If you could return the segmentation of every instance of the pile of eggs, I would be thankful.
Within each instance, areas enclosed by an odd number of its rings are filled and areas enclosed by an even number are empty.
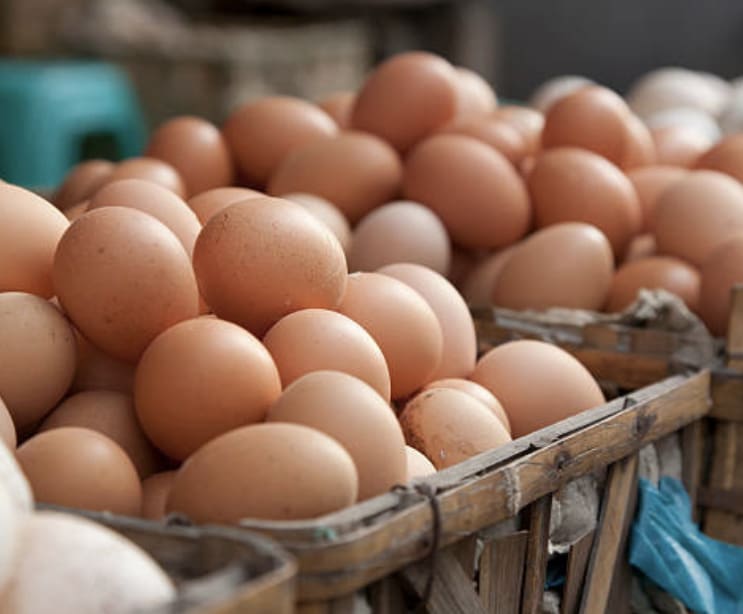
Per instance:
[[[121,162],[89,161],[74,168],[50,202],[20,187],[0,183],[0,435],[15,453],[38,501],[154,518],[178,511],[198,522],[238,522],[241,518],[304,519],[335,511],[499,446],[606,400],[587,370],[566,352],[538,341],[514,341],[477,358],[475,331],[467,303],[526,309],[560,307],[619,310],[632,303],[641,287],[660,287],[676,293],[719,334],[725,330],[731,284],[743,278],[743,185],[743,152],[734,135],[715,143],[723,87],[710,79],[693,82],[694,95],[683,98],[665,72],[640,82],[628,102],[608,89],[576,77],[554,81],[537,91],[532,107],[499,106],[494,92],[478,75],[418,51],[393,57],[375,69],[358,92],[337,94],[317,104],[288,97],[267,97],[238,107],[220,129],[197,117],[177,117],[156,129],[143,156]],[[679,99],[707,122],[666,107]]]

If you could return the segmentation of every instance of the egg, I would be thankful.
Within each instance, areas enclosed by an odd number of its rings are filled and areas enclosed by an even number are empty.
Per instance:
[[[20,527],[24,517],[15,506],[13,501],[6,487],[0,482],[0,595],[4,590],[5,586],[12,575],[19,552],[22,547],[20,541]]]
[[[345,132],[334,138],[318,141],[297,149],[280,164],[269,181],[268,192],[273,195],[301,192],[320,196],[337,206],[350,222],[354,223],[370,210],[397,197],[402,182],[402,165],[396,151],[382,140],[372,135],[359,132]]]
[[[406,445],[407,465],[407,474],[405,482],[408,483],[415,479],[427,477],[436,473],[436,469],[429,459],[415,448]]]
[[[439,273],[420,265],[405,263],[398,263],[379,268],[377,272],[394,278],[404,283],[420,294],[432,309],[438,320],[441,329],[443,342],[441,360],[431,377],[437,379],[448,377],[467,377],[474,368],[477,350],[477,344],[473,320],[467,305],[455,287]]]
[[[65,210],[87,199],[101,187],[115,167],[114,163],[106,160],[96,159],[90,159],[75,165],[66,175],[63,182],[56,191],[51,200],[60,210]]]
[[[0,184],[0,292],[11,291],[29,292],[49,299],[54,293],[51,276],[52,264],[57,243],[70,224],[63,214],[47,201],[31,192],[10,184]]]
[[[469,250],[461,248],[453,247],[451,251],[451,260],[447,278],[460,290],[465,279],[476,266],[478,262],[484,258],[483,254],[491,253],[484,250]]]
[[[510,442],[511,438],[501,423],[487,407],[470,395],[460,390],[448,388],[434,388],[422,392],[408,402],[400,416],[400,421],[407,443],[424,454],[438,470],[454,465],[480,453],[488,451]]]
[[[635,237],[627,248],[623,262],[624,264],[657,255],[657,248],[654,235],[651,233],[646,233]]]
[[[96,346],[114,358],[130,362],[137,361],[148,344],[162,331],[180,321],[197,316],[199,307],[199,295],[189,257],[175,235],[164,225],[153,217],[135,209],[120,207],[105,207],[87,213],[72,224],[59,243],[54,262],[53,276],[57,297],[79,331]]]
[[[238,187],[222,187],[205,191],[190,198],[187,204],[196,215],[199,221],[202,225],[206,224],[213,215],[232,204],[259,197],[265,197],[265,194],[254,190]]]
[[[196,242],[193,259],[194,268],[202,294],[215,313],[221,318],[238,323],[260,337],[276,322],[287,314],[300,309],[313,308],[335,309],[340,302],[346,286],[347,270],[344,251],[333,234],[301,206],[281,199],[261,198],[232,205],[214,215],[204,227]]]
[[[699,158],[695,166],[696,168],[717,171],[728,175],[743,183],[743,134],[735,134],[727,137],[719,143],[710,149]]]
[[[545,115],[534,109],[519,105],[505,105],[500,107],[491,115],[497,119],[502,119],[506,121],[518,131],[524,139],[527,148],[526,150],[528,155],[532,155],[538,152],[541,148],[541,137],[545,122]]]
[[[147,553],[123,536],[100,524],[81,517],[50,511],[40,511],[25,517],[20,528],[19,540],[23,545],[16,560],[11,580],[3,595],[0,614],[36,614],[52,611],[56,614],[95,614],[101,612],[120,613],[165,608],[176,596],[175,587],[167,575]]]
[[[632,169],[627,174],[638,196],[640,207],[642,211],[642,232],[651,232],[653,227],[654,212],[658,198],[666,188],[687,175],[687,170],[678,167],[659,165],[653,165],[640,168]]]
[[[328,95],[318,102],[318,106],[332,117],[340,129],[344,130],[350,128],[352,110],[355,102],[356,96],[355,92],[347,91],[339,91]]]
[[[458,134],[472,137],[492,147],[514,164],[520,163],[527,155],[528,149],[524,136],[510,123],[505,119],[494,116],[467,116],[446,125],[440,132],[450,134]]]
[[[239,428],[223,435],[205,445],[187,460],[177,473],[166,507],[166,512],[182,512],[196,523],[236,523],[245,517],[274,520],[298,520],[318,517],[344,508],[356,502],[358,490],[358,475],[352,458],[340,443],[324,433],[303,425],[284,423],[266,423]]]
[[[11,505],[17,512],[24,514],[33,510],[34,506],[34,502],[33,497],[29,483],[20,466],[15,455],[15,451],[4,445],[0,445],[0,485],[9,497]]]
[[[597,310],[603,306],[612,281],[614,269],[612,251],[608,240],[600,230],[588,224],[574,222],[554,225],[536,232],[514,248],[497,278],[492,297],[495,305],[512,309],[547,309],[551,307]]]
[[[273,96],[258,99],[242,105],[233,111],[222,128],[223,134],[234,157],[240,173],[252,184],[259,186],[265,185],[275,170],[291,152],[314,141],[334,136],[339,130],[333,118],[324,111],[310,102],[287,96]]]
[[[704,111],[688,107],[673,107],[652,114],[645,119],[645,124],[648,128],[653,129],[676,126],[686,127],[695,130],[710,143],[714,143],[720,140],[721,136],[721,131],[719,125],[713,117]]]
[[[527,181],[537,227],[541,228],[565,222],[583,222],[595,226],[606,235],[616,256],[621,257],[630,241],[641,230],[642,214],[637,195],[631,183],[620,169],[604,158],[588,151],[570,147],[550,149],[537,158],[536,164]]]
[[[469,273],[460,287],[463,296],[469,305],[478,306],[487,306],[491,304],[493,292],[499,276],[505,264],[516,246],[512,246],[490,254],[480,261]]]
[[[280,196],[281,198],[291,201],[300,205],[306,209],[311,215],[321,222],[336,236],[346,254],[350,250],[352,235],[350,224],[340,209],[325,199],[311,194],[295,193]]]
[[[605,399],[599,386],[585,367],[563,349],[540,341],[528,340],[518,340],[497,346],[480,358],[471,379],[487,388],[500,401],[508,415],[513,437],[517,438],[528,434],[588,409],[604,404]]]
[[[692,128],[685,126],[669,126],[651,130],[651,134],[655,144],[656,152],[656,160],[658,164],[676,166],[684,168],[692,168],[698,159],[711,145],[710,140]]]
[[[87,212],[89,201],[85,200],[74,205],[64,211],[64,214],[68,221],[70,222],[74,221],[80,217],[86,212]]]
[[[630,169],[647,166],[655,163],[657,156],[655,142],[650,131],[646,126],[635,114],[630,114],[626,119],[627,123],[626,145],[624,154],[619,163],[620,168],[625,169]]]
[[[731,294],[734,285],[743,283],[743,232],[726,240],[713,250],[701,266],[701,285],[699,307],[700,314],[704,322],[712,333],[717,336],[723,336],[727,333],[731,312]]]
[[[219,319],[198,318],[174,325],[154,339],[142,356],[136,369],[134,395],[136,412],[143,429],[151,441],[171,458],[183,460],[207,442],[232,429],[264,420],[269,408],[282,391],[278,371],[269,352],[253,335],[236,325]]]
[[[457,115],[461,117],[474,116],[483,116],[495,110],[497,106],[497,97],[491,86],[483,77],[473,70],[463,67],[456,67]]]
[[[161,222],[175,234],[189,255],[192,253],[195,241],[201,229],[201,224],[195,214],[186,203],[171,191],[151,182],[138,179],[127,179],[108,183],[93,195],[89,201],[88,210],[90,211],[104,207],[116,206],[133,208],[148,214]]]
[[[348,255],[349,271],[372,271],[384,265],[402,262],[416,263],[428,267],[441,274],[446,275],[449,269],[451,257],[451,247],[446,228],[437,215],[425,206],[411,201],[394,201],[372,211],[362,218],[354,230],[352,243]]]
[[[106,179],[105,184],[124,179],[140,179],[153,182],[172,191],[182,199],[188,196],[184,181],[176,169],[166,162],[150,157],[138,157],[128,159],[118,163]]]
[[[425,386],[423,390],[428,390],[436,388],[448,388],[463,391],[479,401],[489,409],[498,418],[505,429],[510,435],[511,429],[507,414],[500,403],[490,391],[485,387],[470,380],[461,378],[444,378],[433,381]]]
[[[743,131],[743,89],[738,84],[733,90],[728,104],[723,111],[719,118],[719,125],[724,135],[730,135]]]
[[[144,155],[167,162],[179,173],[183,180],[187,194],[198,194],[210,189],[232,185],[235,177],[234,164],[226,142],[218,128],[202,118],[190,116],[180,116],[171,119],[160,125],[152,134],[147,145]]]
[[[113,358],[95,347],[80,334],[76,334],[77,360],[74,378],[70,388],[70,392],[79,392],[89,390],[107,390],[125,393],[131,393],[133,389],[134,368],[132,364]]]
[[[453,241],[459,245],[472,248],[496,248],[506,246],[518,240],[527,232],[532,218],[528,195],[522,180],[509,162],[502,155],[478,140],[461,135],[441,134],[429,138],[413,150],[406,160],[403,187],[405,197],[430,207],[443,221]]]
[[[702,265],[715,249],[729,238],[743,231],[743,185],[725,174],[707,170],[691,172],[684,178],[676,182],[662,193],[656,204],[654,220],[654,231],[659,253],[677,257],[697,266]]]
[[[610,289],[605,310],[611,312],[620,312],[635,302],[639,291],[644,288],[650,290],[660,288],[675,294],[680,297],[691,311],[697,311],[700,297],[700,276],[697,270],[683,261],[676,258],[658,256],[660,257],[650,257],[623,265],[617,271]]]
[[[29,439],[17,449],[18,462],[29,481],[35,498],[38,502],[89,510],[106,511],[126,515],[139,515],[141,507],[141,488],[137,470],[124,450],[109,437],[87,428],[71,427],[61,427],[37,434]]]
[[[367,78],[357,96],[351,115],[351,128],[373,134],[385,140],[400,152],[405,152],[454,117],[460,104],[458,100],[459,76],[455,69],[444,59],[429,53],[421,52],[409,52],[396,55],[378,65]]]
[[[19,433],[25,432],[56,405],[69,388],[75,371],[76,349],[73,329],[60,311],[49,302],[34,295],[12,292],[0,292],[0,394]]]
[[[15,450],[17,442],[17,436],[13,420],[4,402],[0,399],[0,442],[4,443],[10,450]]]
[[[152,474],[142,482],[142,510],[141,514],[143,518],[156,521],[161,520],[166,516],[166,505],[177,471],[163,471],[163,472]]]
[[[321,370],[342,371],[363,380],[373,388],[385,401],[389,402],[391,391],[390,375],[384,355],[374,339],[363,327],[350,318],[334,311],[319,309],[304,309],[285,316],[268,331],[263,339],[263,343],[273,358],[280,374],[282,384],[285,388],[307,373]]]
[[[529,105],[545,114],[552,105],[567,96],[589,85],[594,85],[594,82],[585,77],[576,75],[564,75],[555,77],[544,82],[533,92],[529,100]]]
[[[119,392],[99,390],[82,392],[69,396],[52,411],[39,426],[38,433],[61,427],[77,427],[86,428],[105,435],[118,444],[127,454],[134,465],[141,479],[146,477],[157,471],[161,464],[161,459],[145,435],[137,419],[132,396]]]

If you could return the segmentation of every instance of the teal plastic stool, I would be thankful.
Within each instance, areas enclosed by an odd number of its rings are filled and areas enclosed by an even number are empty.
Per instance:
[[[4,59],[0,64],[0,178],[11,183],[34,188],[50,188],[58,185],[70,168],[83,159],[91,157],[118,159],[139,155],[143,148],[146,130],[137,98],[127,77],[116,67],[102,62],[70,61],[42,62]]]

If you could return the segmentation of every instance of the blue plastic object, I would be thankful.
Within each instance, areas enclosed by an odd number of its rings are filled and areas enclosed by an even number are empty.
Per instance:
[[[690,610],[704,614],[743,614],[743,548],[715,540],[703,534],[692,520],[689,497],[680,481],[670,478],[661,478],[658,488],[646,480],[640,480],[638,510],[632,529],[630,548],[630,563],[668,593],[681,601]]]
[[[0,60],[0,179],[28,187],[52,187],[59,184],[68,170],[85,156],[85,144],[106,139],[113,147],[112,157],[120,158],[138,155],[144,144],[145,126],[136,96],[128,79],[119,69],[106,63],[87,61],[57,61],[47,62],[16,60]]]

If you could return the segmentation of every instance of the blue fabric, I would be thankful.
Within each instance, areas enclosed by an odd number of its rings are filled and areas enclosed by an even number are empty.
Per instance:
[[[743,548],[715,540],[705,535],[692,520],[690,500],[682,484],[677,479],[661,478],[658,488],[646,480],[640,479],[638,508],[632,529],[630,545],[630,563],[668,593],[681,601],[690,610],[704,614],[743,614]]]

